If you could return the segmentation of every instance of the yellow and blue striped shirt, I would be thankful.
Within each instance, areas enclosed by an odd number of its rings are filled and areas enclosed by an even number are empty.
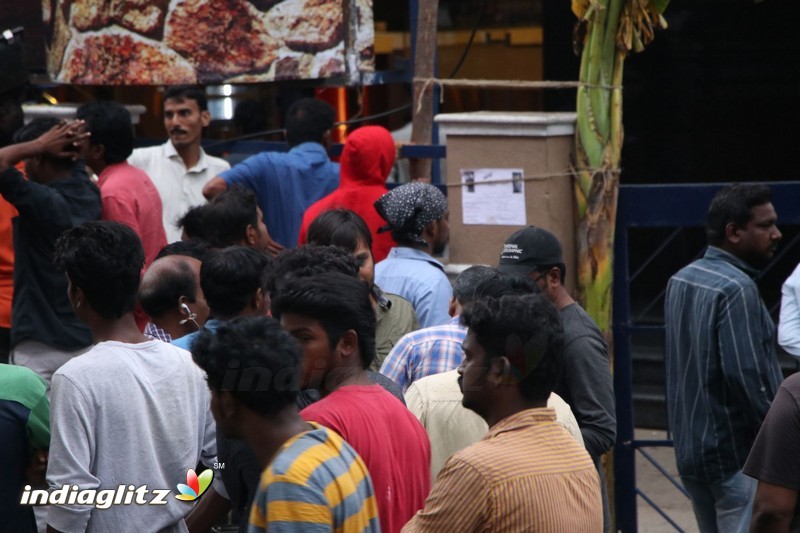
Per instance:
[[[250,515],[249,533],[294,531],[375,532],[380,532],[377,504],[371,479],[363,461],[353,448],[335,432],[312,423],[315,429],[295,436],[284,444],[263,473]]]

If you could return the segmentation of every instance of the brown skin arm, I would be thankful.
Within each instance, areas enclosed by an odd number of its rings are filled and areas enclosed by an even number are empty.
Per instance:
[[[797,502],[798,491],[759,481],[755,497],[750,533],[771,533],[784,532],[789,533],[792,520]]]
[[[25,470],[25,475],[27,482],[35,488],[47,489],[46,477],[46,473],[48,458],[48,450],[36,450],[31,456],[28,465]]]
[[[209,200],[226,191],[228,187],[226,182],[220,177],[216,176],[207,183],[204,187],[202,192],[205,198]]]
[[[277,256],[280,252],[284,250],[284,247],[276,241],[275,242],[270,236],[267,245],[267,251],[273,258]]]
[[[200,501],[189,514],[185,520],[188,529],[190,533],[208,533],[232,508],[230,501],[224,498],[211,486]]]

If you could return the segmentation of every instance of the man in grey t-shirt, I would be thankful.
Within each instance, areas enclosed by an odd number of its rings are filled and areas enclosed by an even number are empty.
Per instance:
[[[560,383],[555,388],[555,392],[569,404],[579,424],[586,448],[595,463],[600,475],[603,492],[605,530],[609,529],[610,517],[603,471],[599,458],[613,447],[616,435],[615,399],[607,345],[597,325],[581,306],[570,296],[563,284],[566,269],[561,244],[551,232],[539,227],[529,226],[512,234],[504,243],[499,262],[498,271],[531,278],[559,310],[564,330],[564,369]]]
[[[216,462],[215,426],[203,372],[194,364],[189,353],[163,342],[146,338],[138,329],[133,313],[144,255],[139,239],[130,227],[114,222],[89,222],[65,232],[56,243],[55,264],[68,275],[68,297],[79,319],[88,324],[96,344],[89,352],[64,364],[53,376],[51,419],[51,438],[47,480],[52,491],[64,490],[71,497],[64,505],[51,505],[47,518],[48,530],[67,531],[106,531],[139,529],[185,532],[184,516],[192,509],[192,503],[176,499],[170,492],[180,483],[197,484],[187,472],[201,461],[210,466]],[[116,491],[124,492],[123,497],[100,497]],[[95,505],[86,501],[91,492],[96,494]],[[151,503],[160,498],[161,504]]]

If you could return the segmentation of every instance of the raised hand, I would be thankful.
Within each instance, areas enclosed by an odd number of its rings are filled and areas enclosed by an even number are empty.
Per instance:
[[[90,132],[86,131],[85,122],[82,120],[75,120],[71,121],[64,121],[51,129],[42,135],[36,141],[40,154],[48,154],[55,157],[64,158],[68,158],[74,160],[78,158],[79,152],[78,148],[82,142],[90,137]]]

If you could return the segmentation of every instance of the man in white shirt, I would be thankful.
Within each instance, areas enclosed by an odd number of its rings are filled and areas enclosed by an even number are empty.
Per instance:
[[[778,343],[786,352],[795,357],[800,358],[800,265],[798,265],[790,276],[787,278],[782,287],[782,295],[778,329]]]
[[[230,168],[229,164],[222,159],[207,155],[201,147],[202,131],[210,122],[205,91],[196,87],[170,87],[164,93],[164,123],[169,139],[164,145],[135,149],[128,161],[148,174],[159,192],[163,206],[163,221],[168,243],[180,240],[181,232],[176,223],[190,208],[207,202],[201,192],[206,183],[220,173]]]

